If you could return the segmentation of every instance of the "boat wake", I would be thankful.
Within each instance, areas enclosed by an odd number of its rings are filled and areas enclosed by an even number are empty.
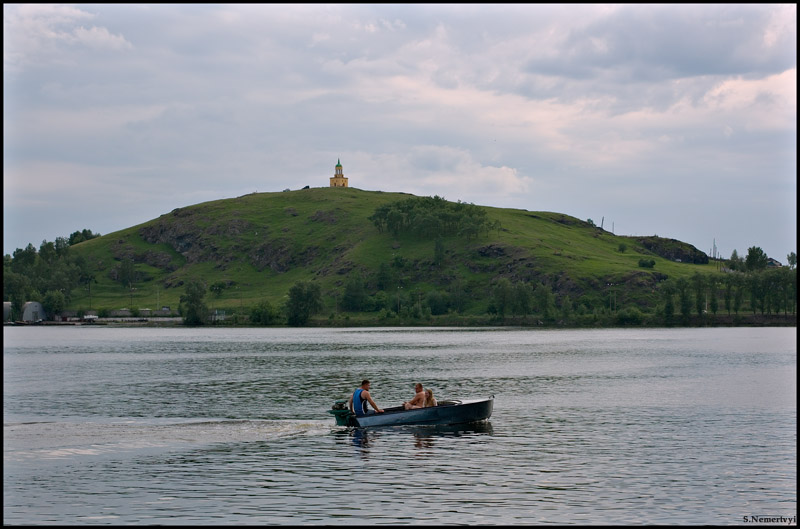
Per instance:
[[[4,462],[39,460],[62,460],[94,456],[109,456],[125,452],[143,452],[193,448],[217,444],[263,442],[297,436],[329,434],[331,429],[329,421],[312,420],[170,419],[145,419],[134,418],[102,422],[59,421],[45,422],[21,422],[4,424]]]

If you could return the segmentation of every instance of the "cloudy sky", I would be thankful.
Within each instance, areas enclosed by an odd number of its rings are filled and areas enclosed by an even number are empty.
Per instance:
[[[563,213],[594,222],[621,235],[655,235],[683,240],[709,253],[714,242],[723,258],[757,245],[782,263],[796,249],[797,138],[796,5],[426,5],[44,5],[4,4],[3,144],[4,253],[87,228],[103,235],[153,219],[178,207],[251,193],[328,186],[338,158],[352,187],[442,197],[481,205]]]

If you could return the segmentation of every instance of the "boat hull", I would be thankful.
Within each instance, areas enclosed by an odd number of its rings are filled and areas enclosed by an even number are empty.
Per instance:
[[[486,399],[481,399],[445,402],[433,407],[405,410],[400,407],[387,409],[382,413],[371,413],[367,415],[358,417],[349,417],[353,426],[364,428],[371,427],[409,425],[441,425],[470,423],[489,419],[492,415],[494,396]]]

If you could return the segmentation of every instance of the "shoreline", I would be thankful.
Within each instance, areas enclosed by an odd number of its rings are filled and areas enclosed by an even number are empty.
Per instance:
[[[642,322],[614,323],[610,317],[599,320],[588,320],[581,322],[568,322],[563,320],[546,322],[530,317],[508,317],[500,321],[496,318],[480,317],[446,318],[425,321],[369,318],[351,318],[347,316],[336,318],[312,318],[305,327],[323,328],[360,327],[385,327],[408,328],[443,327],[469,328],[486,327],[509,327],[547,329],[573,329],[674,328],[735,327],[797,327],[797,315],[768,315],[764,314],[730,315],[690,316],[687,321],[680,317],[675,317],[670,325],[661,318]],[[4,322],[4,327],[75,326],[152,327],[184,327],[183,319],[179,317],[119,317],[115,318],[100,318],[90,321]],[[265,325],[257,325],[230,321],[216,322],[195,327],[248,328],[293,328],[287,324]]]

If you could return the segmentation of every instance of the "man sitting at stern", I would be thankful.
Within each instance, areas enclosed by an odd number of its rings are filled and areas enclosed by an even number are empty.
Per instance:
[[[383,409],[379,408],[370,395],[369,390],[371,384],[369,380],[365,379],[361,382],[361,386],[354,391],[349,400],[349,409],[357,416],[363,416],[368,414],[367,402],[371,405],[377,413],[384,413]]]

